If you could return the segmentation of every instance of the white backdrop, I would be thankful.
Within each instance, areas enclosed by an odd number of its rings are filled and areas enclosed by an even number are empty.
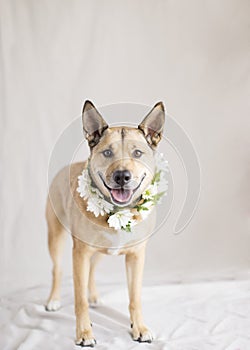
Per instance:
[[[150,240],[144,282],[189,281],[194,279],[248,277],[250,262],[249,203],[250,194],[249,165],[250,43],[249,18],[250,4],[248,0],[194,1],[114,1],[48,1],[1,1],[1,127],[0,131],[1,149],[1,232],[0,259],[1,293],[5,294],[14,289],[46,283],[50,280],[50,262],[47,250],[46,226],[44,212],[47,190],[47,172],[49,156],[59,134],[75,117],[80,116],[82,105],[86,98],[90,99],[98,106],[122,102],[140,103],[149,106],[162,99],[169,112],[180,124],[190,137],[200,158],[202,177],[201,196],[197,212],[190,224],[180,236],[172,234],[174,215],[158,234]],[[123,257],[107,257],[99,269],[98,279],[107,282],[124,281]],[[71,274],[71,245],[69,242],[64,261],[66,276]],[[180,174],[175,178],[181,189],[180,198],[185,195],[182,181],[184,177]],[[140,121],[141,116],[128,116],[127,121]]]

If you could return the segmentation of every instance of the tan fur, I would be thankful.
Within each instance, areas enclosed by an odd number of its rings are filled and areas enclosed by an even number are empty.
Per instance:
[[[47,203],[46,216],[48,224],[48,241],[50,254],[53,262],[53,283],[47,306],[60,299],[61,267],[61,262],[66,230],[71,233],[73,240],[73,266],[76,324],[76,343],[84,345],[94,345],[94,338],[88,309],[89,302],[96,305],[98,298],[94,277],[96,265],[102,254],[112,253],[112,247],[113,238],[123,238],[124,232],[119,232],[109,227],[106,221],[108,216],[100,216],[96,217],[90,212],[86,210],[86,202],[81,198],[76,190],[78,185],[77,178],[86,167],[87,162],[74,164],[61,170],[51,184]],[[142,132],[134,128],[117,127],[104,130],[101,138],[91,151],[90,164],[90,173],[96,185],[105,196],[110,196],[109,192],[97,174],[97,170],[103,173],[107,182],[111,181],[113,171],[117,168],[130,170],[133,174],[135,181],[139,181],[145,172],[145,179],[132,200],[136,200],[151,181],[154,173],[154,162],[153,151],[148,144]],[[142,221],[135,225],[137,232],[144,234],[138,237],[131,234],[129,242],[119,246],[118,254],[126,254],[126,268],[130,303],[129,307],[133,338],[143,341],[152,341],[152,335],[143,322],[141,307],[141,290],[145,251],[147,240],[154,227],[155,213],[153,212],[148,220]],[[131,155],[135,148],[139,148],[144,152],[145,162],[138,162]],[[102,151],[108,147],[112,148],[115,155],[112,160],[104,159]]]

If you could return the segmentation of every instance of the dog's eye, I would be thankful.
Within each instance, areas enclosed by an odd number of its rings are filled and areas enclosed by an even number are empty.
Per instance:
[[[134,149],[133,156],[133,157],[138,158],[140,158],[142,156],[143,152],[137,149],[135,151]]]
[[[105,157],[108,158],[112,157],[113,154],[111,150],[110,149],[106,149],[108,150],[105,150],[102,152]]]

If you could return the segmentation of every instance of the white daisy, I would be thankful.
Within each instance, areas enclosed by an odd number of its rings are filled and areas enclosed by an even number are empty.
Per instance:
[[[142,220],[143,220],[148,217],[149,213],[150,215],[151,210],[154,206],[155,205],[154,202],[149,200],[149,201],[144,202],[140,207],[140,210],[139,210]]]
[[[158,171],[166,172],[170,172],[169,171],[168,161],[164,159],[164,157],[163,153],[157,153],[155,154],[156,166]]]
[[[117,230],[128,227],[127,226],[127,225],[132,226],[135,224],[135,220],[131,219],[133,218],[133,215],[130,210],[126,209],[124,210],[122,210],[115,213],[108,218],[108,223],[110,227],[112,227]]]
[[[158,193],[158,189],[157,184],[155,181],[153,184],[149,185],[145,191],[143,192],[142,197],[142,198],[146,200],[150,200],[153,199],[154,196]]]
[[[168,186],[168,182],[166,178],[163,176],[166,174],[162,173],[161,172],[160,180],[158,184],[158,193],[160,193],[164,192],[164,196],[165,195],[167,194]]]
[[[85,169],[81,172],[83,173],[79,176],[78,177],[78,185],[77,192],[81,195],[79,196],[83,198],[86,199],[91,195],[91,181],[88,175],[88,171]]]
[[[110,203],[103,199],[102,200],[103,211],[104,209],[105,213],[109,213],[113,211],[114,207],[113,204]]]
[[[87,212],[88,211],[93,212],[96,217],[100,216],[98,215],[104,216],[106,212],[107,213],[110,213],[113,209],[113,205],[109,203],[103,199],[93,195],[92,197],[88,198]]]

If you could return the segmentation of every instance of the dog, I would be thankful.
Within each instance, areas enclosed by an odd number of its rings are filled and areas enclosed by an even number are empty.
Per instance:
[[[51,292],[46,305],[46,311],[55,311],[60,308],[61,263],[66,232],[70,230],[73,241],[73,271],[76,321],[76,344],[82,346],[89,346],[93,347],[96,342],[93,333],[89,312],[89,305],[98,303],[98,295],[95,283],[94,276],[96,265],[103,254],[125,254],[129,299],[129,308],[133,340],[141,342],[151,342],[153,338],[151,331],[145,326],[142,315],[141,302],[141,293],[145,251],[148,238],[154,228],[155,220],[154,210],[151,211],[146,219],[139,215],[139,206],[142,201],[142,195],[152,181],[155,171],[155,153],[162,136],[165,119],[164,104],[160,102],[156,104],[137,127],[109,127],[92,102],[86,101],[83,107],[82,116],[83,130],[90,149],[90,155],[87,161],[73,164],[62,169],[56,176],[50,186],[46,209],[46,217],[48,228],[48,243],[50,255],[53,263],[53,279]],[[85,179],[90,187],[84,193],[79,185],[83,180],[83,187]],[[120,213],[128,215],[127,219],[122,224]],[[120,236],[118,247],[111,243]],[[114,215],[114,208],[122,210]],[[128,242],[121,241],[127,234]],[[133,234],[134,228],[139,235]],[[83,173],[85,178],[78,177]],[[90,195],[94,196],[95,203]]]

